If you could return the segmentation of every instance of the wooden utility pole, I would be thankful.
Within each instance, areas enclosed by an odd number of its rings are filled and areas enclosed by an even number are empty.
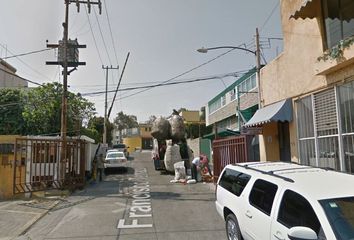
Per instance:
[[[85,1],[81,0],[64,0],[65,6],[65,17],[63,25],[63,39],[61,43],[59,40],[59,44],[47,44],[47,47],[52,48],[59,48],[58,55],[58,61],[47,61],[46,64],[49,65],[61,65],[63,68],[63,89],[62,98],[61,121],[61,137],[62,141],[61,154],[61,160],[60,179],[65,179],[65,169],[67,157],[67,102],[68,92],[67,88],[68,84],[68,76],[72,71],[76,70],[76,67],[80,65],[85,65],[85,62],[78,62],[78,48],[86,48],[86,45],[78,45],[77,40],[73,41],[71,39],[69,44],[68,32],[69,18],[69,7],[70,3],[76,3],[78,13],[80,8],[80,4],[87,4],[89,13],[90,13],[91,9],[91,4],[98,5],[99,9],[99,13],[101,14],[101,1],[93,2],[89,0]],[[74,68],[68,72],[68,67],[72,67]],[[70,52],[70,61],[67,60],[69,56],[68,52]]]
[[[113,70],[113,69],[117,70],[119,69],[118,65],[117,67],[107,66],[101,66],[103,67],[101,68],[106,70],[106,79],[105,96],[105,105],[104,122],[104,127],[103,140],[103,144],[107,144],[107,107],[108,109],[107,100],[108,82],[108,70]]]
[[[258,89],[258,102],[259,100],[258,107],[259,109],[262,108],[262,98],[261,93],[260,76],[261,63],[260,60],[260,52],[259,35],[258,28],[256,28],[255,45],[256,43],[256,74]]]

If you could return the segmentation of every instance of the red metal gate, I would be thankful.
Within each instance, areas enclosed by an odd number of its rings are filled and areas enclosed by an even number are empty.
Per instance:
[[[222,139],[218,139],[213,141],[212,145],[213,151],[213,159],[214,181],[218,181],[217,180],[221,172],[226,165],[235,163],[246,162],[248,161],[247,140],[247,136],[238,136]]]
[[[67,140],[66,154],[66,158],[61,158],[63,143],[62,141],[56,138],[51,139],[35,138],[17,138],[15,147],[14,180],[14,194],[54,189],[74,189],[84,185],[85,167],[85,141],[81,140]]]

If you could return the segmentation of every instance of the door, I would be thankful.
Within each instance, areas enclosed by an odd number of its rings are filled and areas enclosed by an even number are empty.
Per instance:
[[[278,186],[270,182],[261,179],[257,179],[254,184],[251,190],[249,197],[249,204],[244,208],[243,212],[245,221],[244,222],[245,235],[245,239],[259,240],[268,239],[270,238],[270,234],[272,219],[272,212],[273,204],[278,188]]]
[[[289,162],[291,161],[290,144],[290,143],[289,122],[280,122],[279,121],[278,126],[279,145],[280,159],[282,161]]]
[[[273,219],[271,230],[271,240],[289,240],[288,235],[290,228],[297,226],[301,226],[308,227],[315,231],[318,236],[320,240],[324,240],[327,238],[322,230],[321,232],[321,226],[318,218],[311,205],[304,197],[299,194],[295,192],[290,190],[286,190],[283,195],[282,199],[280,203],[279,209]]]

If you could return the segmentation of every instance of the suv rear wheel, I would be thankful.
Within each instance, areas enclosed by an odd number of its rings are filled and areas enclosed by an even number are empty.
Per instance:
[[[226,218],[225,225],[226,223],[226,233],[229,240],[242,240],[242,238],[240,230],[237,219],[234,214],[229,214]]]

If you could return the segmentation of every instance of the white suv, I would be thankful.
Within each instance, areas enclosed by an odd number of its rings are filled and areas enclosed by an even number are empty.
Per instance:
[[[225,221],[227,237],[231,240],[269,240],[311,240],[317,239],[326,240],[354,240],[354,175],[347,174],[325,169],[301,165],[295,163],[275,162],[253,162],[226,166],[219,178],[216,191],[216,209]]]

